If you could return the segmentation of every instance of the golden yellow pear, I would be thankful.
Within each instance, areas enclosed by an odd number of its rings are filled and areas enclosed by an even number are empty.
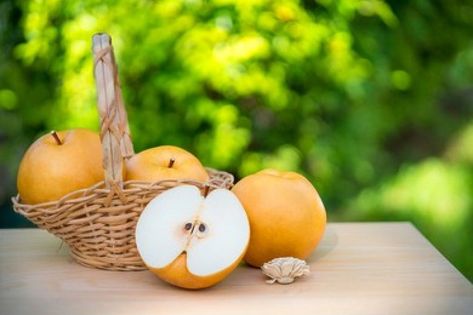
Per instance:
[[[34,204],[57,200],[73,191],[89,187],[104,179],[104,172],[102,166],[102,149],[99,134],[85,129],[73,129],[65,131],[52,132],[37,139],[27,150],[20,164],[17,179],[17,188],[23,203]]]
[[[323,235],[326,223],[326,214],[324,206],[315,188],[304,176],[293,172],[282,172],[275,170],[267,169],[246,177],[239,181],[232,190],[237,196],[243,205],[250,221],[250,243],[244,259],[248,264],[257,267],[274,258],[290,256],[305,260],[316,247]]]
[[[126,165],[127,169],[127,180],[133,180],[156,181],[168,179],[192,179],[200,181],[207,181],[209,178],[208,174],[199,160],[191,153],[181,148],[175,146],[165,145],[145,150],[135,155],[127,161]]]
[[[179,287],[189,289],[199,289],[209,287],[218,283],[228,276],[238,265],[245,253],[250,237],[250,228],[246,212],[237,197],[230,191],[226,189],[215,189],[210,192],[207,190],[202,193],[195,185],[181,185],[165,191],[150,201],[140,215],[136,227],[135,238],[138,251],[143,261],[150,270],[162,280]]]

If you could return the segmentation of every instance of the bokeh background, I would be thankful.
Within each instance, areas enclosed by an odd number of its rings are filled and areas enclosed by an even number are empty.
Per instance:
[[[472,281],[473,274],[473,4],[469,1],[388,0],[220,1],[186,0],[102,0],[70,1],[48,0],[2,0],[0,8],[0,227],[30,226],[27,221],[12,211],[9,198],[16,193],[15,176],[21,156],[32,141],[49,130],[79,127],[98,129],[91,52],[91,37],[95,32],[104,31],[112,34],[136,151],[165,143],[181,146],[196,154],[206,165],[227,170],[241,177],[267,167],[301,172],[311,180],[323,197],[331,221],[375,221],[410,220],[461,271]]]

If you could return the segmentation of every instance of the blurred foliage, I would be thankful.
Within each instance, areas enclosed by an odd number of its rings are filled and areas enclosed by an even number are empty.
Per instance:
[[[429,236],[430,240],[448,257],[452,257],[460,270],[470,270],[473,265],[472,245],[473,229],[473,210],[473,173],[471,169],[462,165],[449,164],[436,159],[430,159],[413,166],[409,166],[400,170],[399,174],[385,183],[380,187],[363,191],[354,203],[352,208],[358,211],[352,211],[347,215],[351,219],[383,220],[387,217],[394,220],[410,220],[424,233]]]
[[[163,144],[174,144],[192,151],[207,165],[228,170],[241,177],[266,167],[293,170],[303,173],[313,182],[323,197],[332,220],[411,220],[469,279],[473,279],[473,170],[473,39],[473,4],[461,1],[328,0],[294,1],[171,0],[155,1],[136,0],[74,1],[46,0],[8,1],[0,2],[0,199],[3,205],[1,226],[24,225],[18,216],[11,215],[8,197],[15,193],[16,168],[23,152],[34,139],[48,130],[81,127],[97,129],[98,121],[95,106],[95,88],[92,75],[91,35],[104,30],[112,35],[136,150]]]

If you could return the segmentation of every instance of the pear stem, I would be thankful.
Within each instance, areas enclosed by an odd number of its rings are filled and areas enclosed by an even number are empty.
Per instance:
[[[204,187],[203,196],[206,197],[207,197],[208,194],[210,189],[210,185],[206,184]]]
[[[173,159],[172,157],[169,161],[168,168],[172,168],[173,164],[174,166],[175,161],[174,157]]]
[[[53,137],[58,145],[62,145],[63,143],[59,137],[56,131],[54,130],[49,133],[53,136]]]

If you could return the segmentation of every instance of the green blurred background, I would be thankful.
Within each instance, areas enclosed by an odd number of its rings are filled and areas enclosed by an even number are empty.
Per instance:
[[[24,151],[35,138],[52,129],[85,127],[97,130],[98,120],[95,105],[95,88],[92,73],[91,37],[95,32],[104,31],[112,34],[136,151],[162,144],[174,144],[192,151],[207,165],[227,170],[241,177],[267,167],[302,172],[312,181],[324,199],[331,221],[376,221],[407,220],[413,222],[444,255],[472,281],[473,273],[473,3],[461,1],[394,0],[218,1],[183,0],[143,1],[115,0],[62,1],[56,0],[19,1],[3,0],[0,8],[0,227],[30,226],[27,221],[12,211],[9,197],[16,193],[15,180],[17,167]]]

